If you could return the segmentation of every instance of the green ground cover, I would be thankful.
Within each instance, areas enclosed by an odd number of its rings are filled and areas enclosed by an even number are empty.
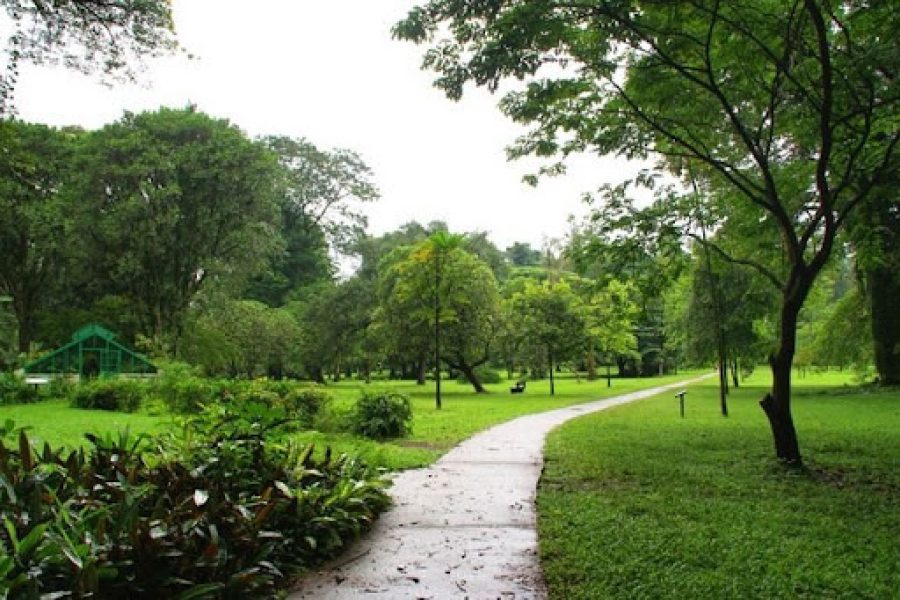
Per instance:
[[[575,420],[553,432],[547,442],[545,472],[538,494],[540,549],[552,598],[890,598],[900,589],[898,532],[900,528],[900,390],[880,392],[840,385],[853,379],[849,373],[807,374],[796,379],[795,417],[807,468],[795,473],[776,465],[768,425],[757,403],[768,383],[768,372],[761,370],[729,398],[731,417],[721,418],[714,381],[689,388],[686,419],[679,419],[677,401],[671,393]]]
[[[148,411],[133,413],[81,409],[72,407],[68,400],[54,399],[31,404],[0,406],[0,422],[11,418],[17,426],[29,426],[28,435],[35,442],[41,444],[46,441],[55,446],[60,445],[73,447],[85,444],[84,433],[88,432],[99,433],[114,432],[128,428],[133,433],[155,434],[172,425],[172,418],[166,415],[152,414]]]
[[[350,434],[313,431],[295,434],[300,441],[315,443],[320,452],[330,446],[335,453],[350,453],[360,456],[370,464],[394,470],[427,465],[458,443],[477,432],[515,417],[663,384],[695,376],[700,372],[684,372],[678,375],[638,379],[613,379],[613,386],[607,389],[605,380],[590,381],[570,376],[556,380],[556,396],[549,395],[549,380],[529,382],[525,394],[509,394],[510,382],[487,385],[488,394],[475,394],[470,385],[449,381],[443,383],[443,410],[435,411],[433,382],[421,387],[410,381],[377,382],[367,385],[359,381],[347,380],[326,386],[325,390],[335,398],[320,420],[320,428],[329,431],[338,429],[362,391],[383,388],[398,390],[409,395],[413,406],[412,434],[404,439],[381,442],[364,439]],[[154,434],[174,425],[174,420],[160,405],[150,406],[136,413],[125,413],[73,408],[64,400],[48,400],[36,404],[0,406],[0,420],[13,419],[17,426],[30,426],[29,436],[36,441],[71,446],[82,444],[84,432],[111,432],[128,427],[132,432]]]
[[[665,384],[699,375],[700,371],[689,371],[670,376],[636,379],[614,379],[612,387],[607,388],[605,380],[588,381],[583,378],[565,377],[556,381],[556,394],[550,397],[549,380],[528,382],[525,394],[509,394],[510,381],[487,386],[488,394],[474,394],[470,385],[453,382],[444,382],[443,407],[440,411],[434,409],[434,385],[419,386],[409,381],[370,384],[376,388],[380,385],[409,394],[413,407],[413,423],[411,436],[381,444],[345,434],[325,434],[316,432],[300,434],[301,439],[332,447],[336,452],[351,452],[361,455],[368,463],[394,470],[428,465],[461,441],[484,429],[522,415],[548,410]],[[338,413],[349,411],[361,391],[370,387],[358,382],[348,381],[328,386],[328,391],[336,395],[331,411]]]

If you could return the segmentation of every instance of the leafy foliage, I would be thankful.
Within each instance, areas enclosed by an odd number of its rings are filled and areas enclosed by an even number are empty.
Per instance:
[[[388,502],[380,477],[348,457],[315,459],[312,447],[277,443],[277,432],[285,420],[282,413],[258,404],[219,404],[186,421],[182,434],[159,437],[154,443],[123,433],[117,436],[89,436],[91,449],[68,452],[48,446],[36,453],[24,432],[20,432],[15,449],[0,443],[0,547],[0,596],[29,597],[67,594],[119,598],[156,596],[195,598],[271,596],[287,571],[308,566],[336,552],[348,540],[366,529]]]
[[[482,384],[496,384],[500,383],[502,379],[500,373],[495,369],[483,365],[474,369],[475,376]],[[464,374],[460,373],[457,378],[458,383],[469,383],[468,379]]]
[[[357,402],[353,418],[353,427],[355,432],[361,435],[375,439],[380,439],[401,437],[409,433],[412,417],[412,410],[409,397],[405,394],[385,390],[385,391],[364,392]]]
[[[4,0],[1,5],[10,21],[5,21],[7,41],[4,54],[8,56],[5,72],[0,77],[0,115],[10,111],[20,63],[49,64],[61,63],[68,68],[73,68],[83,72],[100,72],[105,75],[132,80],[144,57],[156,56],[172,51],[176,46],[170,3],[164,0],[143,0],[135,2],[107,2],[103,0],[83,0],[46,3],[23,0]]]
[[[130,379],[112,378],[100,378],[78,384],[72,396],[72,403],[75,407],[85,409],[98,409],[114,411],[133,412],[139,409],[147,393],[147,387],[144,383]]]
[[[39,395],[36,389],[14,374],[6,373],[0,373],[0,405],[9,404],[20,404],[38,401]]]

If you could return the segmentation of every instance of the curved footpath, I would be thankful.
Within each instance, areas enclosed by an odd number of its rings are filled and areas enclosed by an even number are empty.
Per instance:
[[[542,451],[547,432],[569,419],[648,397],[707,378],[702,377],[547,412],[523,416],[481,432],[458,445],[430,467],[397,473],[390,491],[395,505],[380,517],[374,528],[339,558],[304,579],[290,598],[354,599],[359,598],[426,599],[464,598],[515,600],[546,598],[546,594],[537,553],[536,519],[534,501],[543,462]]]

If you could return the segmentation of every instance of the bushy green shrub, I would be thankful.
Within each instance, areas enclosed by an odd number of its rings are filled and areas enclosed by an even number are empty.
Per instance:
[[[129,379],[107,378],[102,378],[81,383],[77,386],[72,396],[72,405],[78,408],[108,410],[112,411],[135,412],[140,406],[146,393],[146,386],[141,382]]]
[[[496,384],[501,382],[501,374],[496,370],[486,366],[480,366],[475,369],[476,376],[482,384]],[[459,373],[457,379],[458,382],[464,384],[469,383],[464,374]]]
[[[364,392],[357,402],[353,416],[353,429],[355,433],[374,439],[382,439],[405,436],[410,430],[410,425],[412,417],[412,411],[409,397],[401,392],[385,391]]]
[[[255,379],[257,380],[234,380],[221,383],[219,398],[223,401],[233,401],[239,403],[261,403],[270,408],[281,408],[285,410],[285,418],[295,421],[295,425],[304,428],[312,427],[315,418],[321,409],[331,398],[330,394],[317,387],[312,387],[308,384],[290,380]]]
[[[270,443],[278,433],[279,413],[259,404],[209,404],[200,415],[187,418],[183,432],[154,439],[152,460],[147,460],[145,441],[126,435],[87,438],[93,443],[88,450],[67,453],[47,446],[37,454],[22,431],[10,447],[0,443],[0,521],[0,598],[75,597],[117,598],[160,597],[222,598],[275,597],[284,574],[308,567],[329,557],[362,532],[389,503],[381,476],[348,457],[315,459],[312,447]],[[2,427],[7,433],[15,429],[7,424]]]
[[[312,428],[316,418],[324,407],[331,401],[331,395],[319,387],[297,387],[287,392],[281,399],[281,403],[290,415],[299,421],[300,425],[306,428]]]
[[[217,388],[214,381],[200,376],[195,368],[185,363],[175,362],[169,362],[161,365],[160,373],[154,383],[156,393],[170,411],[180,414],[197,414],[203,405],[213,400],[217,392]]]
[[[34,402],[39,399],[39,395],[34,386],[25,383],[24,380],[13,374],[5,373],[0,373],[0,405],[11,404],[20,404]]]

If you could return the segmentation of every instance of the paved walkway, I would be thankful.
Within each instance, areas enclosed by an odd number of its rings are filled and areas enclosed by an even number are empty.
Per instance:
[[[328,599],[384,598],[397,599],[467,599],[515,600],[546,598],[537,552],[535,494],[543,463],[542,452],[546,434],[553,428],[574,417],[644,398],[709,377],[706,376],[585,404],[524,416],[477,434],[451,450],[431,467],[402,472],[395,476],[391,492],[395,505],[381,517],[374,528],[337,560],[303,580],[291,599],[315,598]]]

